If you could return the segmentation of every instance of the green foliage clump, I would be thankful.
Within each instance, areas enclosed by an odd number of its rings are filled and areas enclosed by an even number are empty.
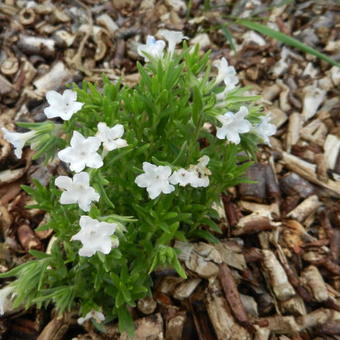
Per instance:
[[[53,303],[60,313],[77,308],[82,316],[93,310],[101,310],[108,321],[118,318],[121,329],[130,331],[134,328],[127,308],[135,306],[137,300],[149,294],[152,284],[150,273],[159,266],[172,266],[183,278],[186,274],[178,260],[176,250],[172,247],[175,240],[183,241],[199,239],[217,243],[216,235],[222,234],[218,224],[218,213],[211,207],[220,201],[221,194],[229,187],[246,181],[243,175],[256,151],[256,146],[260,139],[251,131],[241,135],[241,141],[238,145],[216,137],[204,124],[220,125],[216,117],[229,111],[236,112],[243,106],[248,106],[249,112],[247,120],[255,126],[261,121],[261,108],[250,104],[257,97],[248,97],[244,95],[246,89],[238,87],[228,92],[223,100],[218,100],[215,96],[223,90],[210,75],[211,67],[208,53],[201,55],[197,48],[193,50],[185,46],[181,53],[168,53],[162,58],[153,58],[145,65],[138,64],[140,82],[133,88],[104,79],[102,89],[84,81],[81,88],[74,86],[78,101],[85,103],[80,111],[61,124],[48,122],[50,130],[34,125],[25,126],[39,131],[31,145],[39,155],[51,160],[59,149],[68,145],[74,131],[78,131],[85,137],[96,136],[98,122],[104,122],[110,127],[116,124],[123,124],[125,133],[126,147],[103,153],[103,166],[96,169],[87,169],[91,185],[100,196],[99,201],[91,204],[88,216],[99,221],[116,224],[115,238],[120,243],[106,255],[100,252],[88,257],[79,255],[80,241],[70,240],[79,230],[79,218],[85,214],[76,204],[60,204],[61,192],[52,181],[47,188],[36,181],[34,187],[23,187],[36,201],[35,207],[46,211],[50,219],[41,229],[53,229],[55,240],[49,253],[30,251],[35,259],[13,269],[0,277],[17,276],[13,284],[16,292],[15,303],[27,307],[34,305],[41,307]],[[169,166],[173,171],[196,164],[202,156],[208,156],[209,182],[208,187],[177,186],[173,192],[150,199],[145,189],[136,185],[135,178],[142,173],[142,164],[146,161],[158,166]]]

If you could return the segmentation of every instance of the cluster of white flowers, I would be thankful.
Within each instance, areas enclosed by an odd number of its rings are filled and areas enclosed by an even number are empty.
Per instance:
[[[204,187],[208,187],[210,182],[208,176],[211,176],[211,171],[207,168],[210,158],[206,155],[205,155],[198,159],[198,164],[189,166],[188,170],[181,168],[177,170],[171,175],[170,179],[170,183],[174,184],[178,184],[182,186],[190,185],[195,188]]]
[[[96,136],[85,138],[81,133],[74,131],[70,142],[70,146],[58,152],[59,159],[70,165],[71,170],[77,173],[72,179],[65,176],[61,176],[56,179],[55,183],[59,188],[67,190],[61,196],[60,203],[67,204],[78,203],[80,208],[85,211],[89,211],[91,202],[99,200],[99,195],[89,184],[89,175],[85,172],[81,172],[87,167],[97,169],[103,166],[103,160],[101,155],[97,152],[102,144],[104,150],[109,151],[127,146],[127,142],[121,138],[124,132],[123,125],[117,124],[110,129],[105,123],[99,123]]]
[[[73,177],[62,176],[56,177],[55,184],[63,191],[60,198],[60,204],[78,204],[79,208],[86,212],[90,211],[91,203],[99,201],[100,195],[90,185],[90,177],[88,173],[83,171],[86,167],[96,169],[103,167],[103,158],[110,151],[128,146],[126,139],[122,139],[124,132],[124,127],[120,123],[110,128],[104,121],[97,124],[97,132],[94,136],[84,137],[79,131],[74,131],[69,146],[58,152],[59,159],[68,164],[71,170],[75,173]],[[197,164],[184,168],[173,170],[168,166],[158,166],[147,162],[143,163],[143,174],[138,175],[135,179],[135,183],[142,188],[146,188],[150,199],[154,199],[162,193],[169,194],[175,190],[175,184],[184,187],[189,185],[195,188],[208,187],[211,173],[207,166],[209,162],[209,156],[204,156],[199,159]],[[97,251],[107,254],[120,243],[113,235],[116,230],[117,224],[98,221],[87,216],[81,216],[79,223],[81,230],[71,238],[82,242],[82,248],[78,251],[81,256],[93,256]],[[270,117],[262,117],[260,123],[253,127],[247,117],[249,113],[245,106],[241,106],[237,113],[228,112],[215,118],[223,125],[217,127],[216,137],[237,144],[241,141],[240,134],[254,131],[266,143],[270,143],[268,138],[276,132],[275,126],[269,122]],[[76,92],[66,89],[62,95],[54,91],[47,91],[46,98],[49,105],[44,111],[47,118],[60,118],[64,120],[70,120],[75,113],[82,109],[84,103],[78,102]],[[212,63],[218,70],[215,82],[216,86],[223,82],[225,86],[224,91],[217,95],[217,99],[222,99],[229,92],[235,88],[239,82],[234,67],[230,66],[224,57]],[[145,44],[139,44],[138,53],[147,61],[151,58],[162,58],[164,54],[165,42],[161,40],[157,40],[152,36],[148,36]],[[36,132],[32,131],[24,133],[11,132],[2,127],[4,138],[15,146],[15,154],[19,159],[22,155],[22,150],[26,143],[35,136]],[[160,30],[159,34],[168,42],[168,55],[172,55],[177,44],[188,38],[180,32],[165,30]],[[102,146],[102,154],[98,153]]]
[[[247,107],[241,106],[238,112],[235,113],[231,112],[227,112],[223,115],[219,115],[215,118],[223,125],[217,128],[216,137],[220,139],[226,139],[230,142],[235,144],[239,144],[241,140],[240,138],[240,134],[249,132],[251,131],[255,133],[262,139],[265,144],[270,144],[269,137],[276,133],[276,126],[270,123],[270,116],[265,116],[261,117],[261,122],[254,126],[249,122],[246,118],[249,113]]]
[[[137,47],[138,54],[142,56],[147,63],[150,56],[157,59],[162,58],[164,53],[165,43],[163,40],[156,40],[154,36],[148,35],[146,40],[146,44],[139,44],[138,49]],[[167,40],[168,44],[168,52],[172,55],[177,44],[181,43],[183,39],[189,39],[181,33],[183,32],[165,30],[161,30],[159,33]]]
[[[65,90],[62,95],[57,92],[52,90],[46,93],[46,98],[49,105],[44,111],[45,115],[49,118],[56,118],[58,117],[64,120],[70,120],[74,113],[78,112],[84,104],[76,101],[77,99],[77,95],[75,91],[69,90]],[[5,139],[14,146],[14,154],[19,160],[22,156],[22,150],[26,143],[36,135],[36,131],[31,131],[23,133],[19,133],[10,131],[5,128],[1,128]]]
[[[82,171],[87,167],[97,169],[103,166],[103,160],[101,155],[97,152],[102,145],[105,152],[124,147],[128,145],[125,139],[121,139],[124,133],[124,128],[121,124],[117,124],[111,128],[101,121],[97,127],[98,129],[96,135],[86,138],[80,133],[74,130],[70,143],[70,146],[58,152],[59,159],[69,164],[71,170],[77,173],[72,178],[65,176],[60,176],[56,178],[55,183],[59,188],[65,190],[60,197],[60,204],[72,204],[77,203],[82,211],[89,211],[91,203],[99,201],[100,195],[90,185],[90,177],[88,173]],[[97,251],[106,254],[110,253],[112,248],[118,247],[119,243],[119,239],[113,239],[112,236],[116,230],[117,224],[103,222],[93,219],[88,216],[81,216],[79,224],[81,228],[79,232],[72,237],[71,240],[78,240],[83,244],[79,251],[79,256],[92,257]]]
[[[217,127],[217,138],[222,139],[226,139],[230,142],[237,144],[240,144],[240,134],[249,132],[251,131],[257,134],[266,144],[270,144],[269,137],[276,133],[276,129],[275,125],[271,124],[269,115],[261,118],[261,122],[254,127],[246,118],[249,112],[247,108],[242,105],[237,113],[227,112],[224,114],[216,117],[218,121],[222,123],[222,127]],[[224,57],[219,60],[214,61],[213,66],[217,67],[218,73],[214,84],[219,84],[223,81],[225,85],[225,89],[221,92],[217,94],[217,100],[224,100],[227,94],[234,89],[235,89],[239,81],[234,67],[229,65],[227,60]]]
[[[190,165],[188,170],[181,168],[172,173],[172,169],[168,166],[157,166],[148,162],[143,162],[143,169],[144,173],[136,177],[135,182],[140,188],[146,188],[149,195],[150,199],[154,199],[162,193],[169,194],[175,190],[174,185],[178,184],[181,186],[185,186],[189,184],[193,187],[197,188],[200,187],[207,187],[209,184],[209,176],[211,173],[207,166],[209,161],[209,157],[205,155],[199,159],[198,165]]]
[[[269,137],[275,134],[276,130],[275,126],[269,122],[270,117],[262,117],[260,124],[253,126],[246,118],[249,110],[242,105],[237,113],[227,112],[223,115],[216,116],[223,126],[217,128],[217,138],[222,139],[226,139],[231,142],[236,144],[240,144],[240,134],[252,131],[256,133],[266,144],[270,144]],[[223,100],[230,91],[234,90],[239,82],[235,68],[229,65],[227,60],[224,57],[219,60],[215,60],[213,64],[218,70],[215,83],[217,85],[224,81],[225,89],[216,96],[218,101]],[[147,36],[146,44],[140,44],[138,48],[138,53],[144,57],[145,61],[149,61],[148,55],[154,58],[162,58],[165,46],[165,42],[161,40],[157,40],[152,36]],[[187,39],[182,32],[162,30],[159,33],[168,41],[168,50],[171,55],[174,51],[176,45],[180,43],[183,39]],[[189,172],[184,169],[179,169],[172,175],[172,179],[182,186],[196,182],[193,178],[193,172]],[[159,187],[156,191],[155,186],[146,185],[146,179],[152,177],[152,174],[137,180],[142,181],[143,185],[151,190],[150,197],[157,197],[160,193],[171,190],[171,185],[165,187],[163,192]],[[158,172],[161,171],[166,176],[165,170],[159,169]]]

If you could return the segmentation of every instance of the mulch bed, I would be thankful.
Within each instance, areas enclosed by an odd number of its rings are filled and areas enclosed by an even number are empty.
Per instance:
[[[4,0],[0,6],[0,125],[11,128],[18,121],[38,122],[44,120],[45,93],[49,90],[63,90],[66,83],[79,82],[84,79],[100,83],[103,73],[113,81],[123,76],[123,81],[132,86],[138,82],[136,67],[138,42],[143,42],[147,34],[155,34],[162,28],[181,30],[190,38],[189,44],[199,43],[203,50],[211,49],[213,58],[226,57],[239,73],[242,84],[251,86],[249,93],[263,96],[259,102],[272,116],[278,128],[276,136],[271,139],[271,147],[264,146],[259,149],[256,162],[246,175],[257,183],[230,188],[221,199],[219,224],[223,232],[220,244],[177,242],[174,246],[182,250],[180,258],[187,271],[188,279],[183,280],[167,267],[153,273],[154,285],[152,297],[141,299],[131,313],[136,319],[136,339],[221,339],[295,339],[340,339],[340,118],[340,69],[314,57],[231,23],[226,16],[245,17],[252,15],[267,17],[269,25],[319,50],[340,62],[340,8],[335,1],[297,1],[276,7],[277,1],[200,1],[164,0],[60,1],[56,2]],[[59,163],[52,163],[47,167],[32,159],[32,153],[26,149],[23,160],[17,161],[8,143],[0,137],[0,219],[1,233],[0,272],[29,260],[28,249],[46,250],[52,236],[50,231],[40,232],[33,231],[45,220],[44,211],[24,209],[31,199],[19,187],[35,178],[46,184],[59,170]],[[52,307],[47,310],[12,311],[0,319],[0,334],[3,339],[37,339],[42,340],[77,339],[127,339],[126,334],[120,335],[115,324],[108,325],[106,334],[98,333],[89,322],[82,327],[78,325],[76,312],[56,318]],[[225,32],[232,32],[236,50],[232,51]]]

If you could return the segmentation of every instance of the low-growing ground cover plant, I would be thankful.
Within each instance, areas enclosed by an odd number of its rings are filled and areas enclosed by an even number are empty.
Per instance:
[[[242,176],[255,154],[257,143],[269,143],[268,137],[275,133],[275,128],[259,107],[252,104],[256,97],[246,96],[246,89],[239,86],[235,69],[223,58],[211,64],[208,53],[203,54],[197,49],[186,45],[179,51],[174,48],[186,38],[182,33],[163,30],[163,35],[168,44],[149,36],[145,45],[140,45],[138,51],[145,61],[145,65],[138,64],[140,79],[138,86],[130,88],[119,82],[113,83],[106,79],[102,88],[86,82],[62,93],[49,91],[46,96],[49,105],[44,111],[49,121],[34,124],[18,123],[31,131],[23,133],[12,132],[2,128],[5,138],[13,144],[16,156],[20,159],[24,145],[30,145],[35,152],[34,158],[44,157],[48,161],[56,156],[69,167],[69,176],[57,176],[47,188],[36,181],[34,188],[24,187],[37,203],[33,206],[48,212],[49,220],[41,229],[54,229],[54,240],[50,253],[31,251],[35,259],[23,264],[0,276],[17,278],[11,285],[16,305],[41,307],[53,303],[59,313],[74,309],[79,310],[81,324],[89,319],[100,329],[109,321],[118,318],[120,329],[133,333],[133,326],[128,307],[149,294],[152,284],[150,273],[159,266],[171,266],[184,278],[185,273],[178,260],[176,251],[172,246],[175,240],[203,240],[219,242],[215,235],[221,233],[218,223],[218,213],[211,207],[220,201],[221,194],[229,187],[247,180]]]

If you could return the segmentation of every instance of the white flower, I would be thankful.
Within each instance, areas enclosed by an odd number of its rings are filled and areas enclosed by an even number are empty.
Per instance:
[[[173,172],[169,179],[170,183],[175,185],[178,184],[181,186],[185,186],[189,184],[190,184],[196,180],[196,173],[193,171],[189,171],[183,168],[180,168],[180,169]]]
[[[227,61],[224,57],[219,60],[214,61],[213,66],[215,66],[218,70],[218,74],[216,78],[216,84],[220,83],[223,80],[226,86],[225,90],[221,93],[225,94],[235,88],[239,81],[238,77],[237,77],[235,68],[233,66],[229,66]]]
[[[15,149],[14,152],[15,156],[20,159],[22,156],[22,150],[26,143],[29,139],[33,138],[36,132],[35,131],[31,131],[24,133],[11,132],[5,128],[1,128],[1,129],[3,133],[5,141],[6,140],[13,145]]]
[[[69,204],[78,203],[80,208],[85,211],[90,211],[90,206],[93,201],[99,201],[100,196],[89,184],[90,179],[88,173],[84,172],[79,173],[74,175],[72,179],[66,176],[60,176],[55,180],[55,184],[60,188],[67,191],[63,192],[60,198],[60,204]]]
[[[174,51],[177,44],[181,43],[183,39],[188,39],[188,37],[184,36],[182,32],[166,30],[164,29],[159,32],[167,41],[168,43],[168,50],[171,55]]]
[[[146,44],[140,44],[137,49],[138,54],[144,57],[145,61],[148,62],[149,60],[148,56],[145,55],[145,53],[153,57],[154,58],[161,58],[163,55],[163,51],[165,47],[165,42],[161,40],[157,40],[152,36],[148,35],[147,38]]]
[[[205,187],[209,186],[210,181],[208,176],[212,175],[211,174],[211,171],[207,168],[208,162],[209,164],[210,159],[207,155],[203,155],[199,160],[198,164],[189,166],[189,171],[195,173],[195,178],[191,181],[190,185],[195,188],[200,187]]]
[[[71,238],[72,241],[77,240],[81,241],[82,247],[79,251],[80,256],[90,257],[94,255],[97,251],[101,252],[105,254],[109,254],[113,246],[112,244],[111,235],[113,235],[116,230],[117,225],[114,223],[101,222],[92,218],[88,216],[81,216],[80,221],[81,230]]]
[[[62,95],[55,91],[48,91],[46,94],[46,99],[50,106],[44,109],[44,112],[47,118],[52,118],[59,117],[65,120],[70,120],[74,113],[78,112],[84,104],[76,101],[77,97],[76,91],[69,90],[65,90]]]
[[[122,137],[124,133],[124,129],[123,125],[119,124],[117,124],[111,128],[108,127],[106,123],[101,122],[97,124],[98,131],[96,135],[103,144],[104,149],[108,151],[112,151],[112,150],[124,147],[128,145],[126,141],[126,140],[119,138]]]
[[[188,170],[181,168],[178,170],[173,172],[169,179],[171,184],[178,184],[181,186],[185,186],[189,184],[194,188],[203,187],[207,187],[209,184],[209,177],[211,173],[207,166],[210,160],[208,156],[204,155],[198,160],[198,164],[194,165],[190,165]]]
[[[262,117],[261,118],[261,122],[256,126],[255,126],[253,130],[255,131],[264,142],[265,143],[271,145],[270,142],[269,137],[275,134],[276,132],[276,126],[270,123],[271,116],[264,116]]]
[[[148,192],[151,199],[158,197],[161,193],[168,194],[175,190],[174,186],[169,183],[169,179],[172,169],[168,166],[157,166],[147,162],[143,162],[143,169],[145,173],[140,175],[136,177],[135,182],[139,187],[145,188]]]
[[[105,317],[103,313],[102,312],[94,311],[89,311],[91,312],[87,313],[85,317],[79,317],[77,321],[79,325],[81,325],[86,321],[92,318],[99,323],[100,323],[105,320]]]
[[[71,146],[64,149],[58,152],[59,159],[65,162],[70,164],[70,168],[72,171],[79,172],[83,170],[87,166],[91,168],[99,168],[103,165],[103,161],[100,155],[96,152],[99,148],[102,142],[96,137],[90,137],[86,138],[78,132],[74,130],[70,143]]]
[[[12,310],[12,304],[14,288],[13,286],[6,286],[0,289],[0,315],[4,315],[7,312],[11,310]]]
[[[216,137],[220,139],[226,139],[231,142],[236,144],[240,144],[240,138],[239,134],[249,132],[251,128],[251,123],[247,120],[243,118],[248,115],[248,110],[245,106],[241,106],[239,111],[236,113],[228,112],[223,115],[217,116],[217,119],[222,123],[222,127],[218,127],[217,130]]]

